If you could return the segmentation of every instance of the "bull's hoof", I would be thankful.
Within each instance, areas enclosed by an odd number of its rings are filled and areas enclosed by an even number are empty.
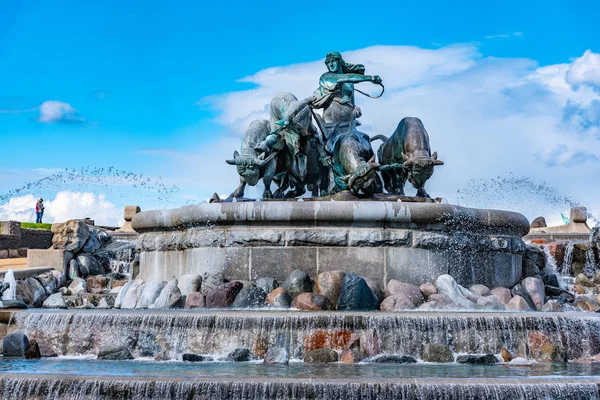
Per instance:
[[[415,197],[424,198],[430,199],[431,197],[425,190],[421,189],[422,190],[418,190]]]
[[[263,194],[262,198],[265,199],[273,199],[273,195],[271,191],[269,190],[265,190],[263,193]]]

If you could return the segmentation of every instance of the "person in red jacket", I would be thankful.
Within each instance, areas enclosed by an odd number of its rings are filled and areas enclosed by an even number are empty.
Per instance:
[[[42,223],[42,219],[45,207],[44,207],[42,198],[40,198],[36,203],[35,209],[36,211],[36,223]]]

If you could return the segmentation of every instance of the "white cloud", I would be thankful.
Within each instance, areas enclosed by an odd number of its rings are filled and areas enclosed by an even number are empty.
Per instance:
[[[524,35],[522,34],[524,33],[516,31],[518,32],[512,32],[508,33],[491,35],[485,36],[486,39],[507,39],[513,37],[518,37]]]
[[[37,121],[44,123],[80,123],[84,122],[84,118],[80,116],[77,110],[67,103],[61,101],[51,100],[43,102],[40,106],[40,114]]]
[[[569,195],[573,195],[593,209],[600,210],[600,187],[590,182],[596,182],[600,156],[600,142],[597,127],[592,124],[579,124],[577,129],[569,122],[567,104],[584,108],[586,119],[597,114],[588,107],[600,98],[591,88],[582,86],[595,84],[594,63],[598,56],[588,51],[573,63],[539,67],[534,60],[482,58],[473,45],[456,45],[433,50],[400,46],[379,46],[343,53],[348,62],[365,64],[367,73],[381,75],[387,91],[381,99],[373,100],[357,95],[357,104],[363,109],[362,130],[370,134],[391,134],[403,116],[417,116],[422,119],[430,135],[432,145],[446,165],[439,167],[428,185],[430,194],[447,197],[452,203],[457,200],[456,190],[468,187],[475,180],[484,180],[512,173],[551,183]],[[256,84],[256,88],[201,99],[199,103],[211,105],[218,113],[217,119],[230,133],[241,136],[252,119],[267,118],[269,101],[278,91],[290,91],[300,98],[308,97],[318,85],[318,78],[325,70],[323,60],[266,69],[241,80]],[[222,160],[240,145],[228,137],[222,141],[207,145],[201,150],[217,166],[188,172],[190,176],[196,176],[202,191],[200,198],[210,197],[211,192],[231,192],[237,183],[234,169],[226,166]],[[530,219],[542,212],[535,200],[526,202],[506,196],[502,207],[525,213]],[[378,88],[367,83],[358,85],[360,89],[375,93]],[[195,165],[210,165],[199,156]]]
[[[63,222],[70,219],[82,219],[88,217],[96,221],[97,225],[119,226],[122,225],[122,210],[116,208],[114,204],[106,199],[104,194],[96,194],[89,192],[80,192],[62,191],[57,193],[54,200],[44,199],[45,211],[43,221],[46,223]],[[30,194],[12,198],[6,203],[0,206],[0,220],[13,220],[34,222],[36,218],[35,213],[35,205],[37,198]]]
[[[600,54],[594,53],[590,50],[586,50],[582,57],[576,59],[571,65],[567,73],[566,81],[576,89],[581,86],[589,86],[600,92]]]

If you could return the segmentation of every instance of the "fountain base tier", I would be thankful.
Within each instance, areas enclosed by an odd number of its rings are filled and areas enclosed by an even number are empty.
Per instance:
[[[284,202],[205,203],[171,210],[148,211],[136,214],[131,225],[140,233],[137,244],[140,251],[139,277],[145,280],[169,280],[190,272],[232,280],[254,280],[268,275],[282,281],[292,270],[301,269],[314,278],[318,273],[331,270],[342,270],[370,278],[384,284],[391,278],[415,284],[434,281],[440,274],[451,274],[462,286],[480,283],[491,287],[500,286],[513,287],[522,277],[522,254],[526,246],[520,238],[529,231],[528,220],[520,214],[506,211],[474,209],[447,204],[379,201],[296,201]]]
[[[447,378],[443,379],[425,378],[382,380],[376,379],[353,381],[346,379],[333,379],[300,377],[296,379],[272,377],[257,379],[227,379],[216,377],[189,380],[181,379],[164,380],[156,377],[139,378],[128,376],[97,376],[93,378],[76,377],[60,375],[6,374],[0,377],[0,385],[4,399],[38,399],[61,398],[84,399],[112,399],[116,398],[139,399],[257,399],[365,399],[436,400],[506,399],[521,400],[552,399],[561,400],[600,400],[600,381],[597,377],[575,378],[534,378],[525,380],[510,378],[475,378],[465,379]]]

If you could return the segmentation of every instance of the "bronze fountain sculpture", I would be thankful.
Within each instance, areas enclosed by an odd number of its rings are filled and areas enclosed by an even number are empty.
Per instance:
[[[404,185],[407,179],[417,190],[416,197],[425,198],[430,197],[424,189],[425,182],[431,177],[435,166],[444,164],[437,157],[437,153],[431,153],[428,135],[420,119],[411,117],[404,118],[390,138],[380,135],[372,136],[357,130],[362,112],[355,102],[355,91],[372,98],[380,98],[385,89],[379,75],[366,75],[364,65],[347,63],[338,52],[330,52],[325,61],[328,71],[321,75],[318,88],[312,96],[300,101],[291,93],[283,92],[276,95],[270,103],[270,121],[252,121],[242,142],[241,154],[236,151],[228,163],[237,167],[240,178],[240,186],[230,195],[229,200],[243,198],[245,185],[255,186],[261,177],[265,185],[263,199],[300,197],[309,189],[314,197],[321,197],[345,191],[364,198],[383,193],[384,188],[391,195],[404,196]],[[371,82],[382,87],[382,92],[377,96],[371,96],[357,89],[355,85],[362,82]],[[384,142],[379,149],[377,163],[371,142],[378,139]],[[273,181],[279,188],[272,194],[270,186]],[[316,109],[322,109],[322,115],[316,113]]]

